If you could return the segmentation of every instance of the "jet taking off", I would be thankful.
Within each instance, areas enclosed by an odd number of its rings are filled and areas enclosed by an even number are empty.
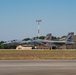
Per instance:
[[[47,38],[44,40],[38,40],[40,39],[36,40],[34,40],[32,41],[40,44],[44,44],[42,45],[52,47],[58,48],[57,47],[62,45],[65,44],[73,44],[74,43],[73,40],[74,32],[70,32],[65,39],[65,40],[60,41],[62,40],[55,41],[51,40],[50,40]],[[49,35],[48,33],[47,37],[48,35]]]

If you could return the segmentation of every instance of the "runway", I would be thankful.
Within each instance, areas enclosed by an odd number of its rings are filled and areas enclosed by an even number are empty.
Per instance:
[[[0,63],[0,75],[76,75],[76,60],[1,60]]]

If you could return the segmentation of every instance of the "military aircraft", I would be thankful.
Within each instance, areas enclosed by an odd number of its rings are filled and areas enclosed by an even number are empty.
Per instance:
[[[38,43],[34,43],[34,40],[39,40],[41,39],[33,38],[32,39],[27,41],[17,40],[13,40],[7,41],[1,44],[8,45],[25,45],[30,46],[28,45],[32,46],[33,44],[33,46]],[[44,40],[51,40],[51,34],[47,34]]]
[[[64,44],[73,44],[74,43],[73,40],[74,32],[72,32],[68,33],[68,34],[64,40],[60,40],[56,41],[50,40],[50,34],[48,34],[46,39],[42,40],[38,39],[37,40],[33,40],[34,43],[36,43],[46,46],[52,47],[56,48]]]
[[[54,48],[52,47],[56,48],[64,44],[73,44],[74,43],[73,40],[74,32],[72,32],[68,33],[68,34],[64,40],[63,40],[60,39],[56,41],[55,39],[55,41],[51,39],[52,35],[51,33],[47,34],[45,38],[46,39],[41,40],[43,39],[32,39],[28,41],[22,41],[16,40],[8,41],[2,44],[13,45],[21,45],[34,46],[41,46],[39,45],[47,46],[51,48],[51,47]]]
[[[3,43],[1,44],[6,45],[15,45],[24,44],[25,42],[26,41],[16,40],[9,40],[11,41],[6,41]]]
[[[26,44],[25,45],[29,46],[27,45],[33,46],[44,45],[43,42],[47,40],[51,40],[52,34],[50,33],[48,34],[47,34],[43,40],[41,39],[36,38],[32,38],[31,40],[26,41]]]

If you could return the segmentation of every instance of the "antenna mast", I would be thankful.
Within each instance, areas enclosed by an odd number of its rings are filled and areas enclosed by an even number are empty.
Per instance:
[[[42,20],[36,20],[37,23],[38,21],[38,39],[40,35],[40,22],[42,22]]]

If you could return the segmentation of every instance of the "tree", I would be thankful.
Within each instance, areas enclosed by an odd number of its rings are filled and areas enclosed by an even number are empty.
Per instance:
[[[16,45],[2,45],[1,43],[0,48],[1,49],[16,49]]]
[[[53,35],[51,39],[54,40],[56,40],[58,38],[54,36]]]
[[[4,41],[0,41],[0,44],[4,43]]]
[[[61,37],[52,36],[51,40],[59,40],[60,38]]]
[[[44,39],[46,37],[44,36],[40,36],[39,39]]]
[[[62,36],[61,38],[66,38],[66,36]]]
[[[30,38],[27,38],[23,39],[23,41],[27,41],[31,39]]]

